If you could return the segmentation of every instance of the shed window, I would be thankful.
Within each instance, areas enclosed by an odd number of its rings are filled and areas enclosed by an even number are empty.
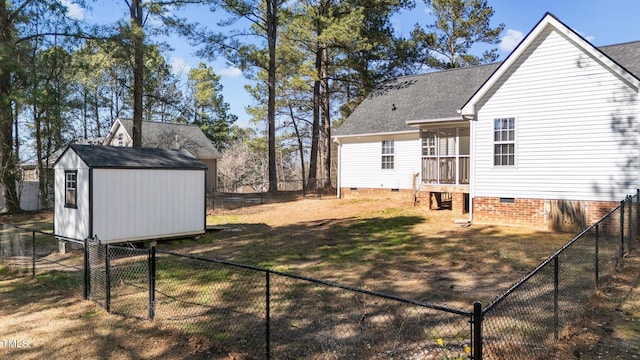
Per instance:
[[[515,118],[500,118],[498,119],[494,119],[494,166],[515,166]]]
[[[70,208],[77,208],[77,171],[65,171],[65,207]]]
[[[394,169],[394,140],[388,140],[386,141],[382,141],[382,164],[381,169]]]

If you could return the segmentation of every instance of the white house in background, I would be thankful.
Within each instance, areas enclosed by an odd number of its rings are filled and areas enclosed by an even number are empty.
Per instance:
[[[417,192],[419,200],[431,204],[434,195],[447,194],[455,211],[468,213],[472,221],[514,223],[550,229],[561,228],[568,221],[580,226],[597,218],[640,186],[640,101],[640,41],[597,48],[552,15],[547,13],[504,62],[400,78],[386,82],[372,92],[333,135],[338,145],[339,196],[353,196],[363,192]]]
[[[198,126],[187,124],[152,122],[144,121],[142,124],[142,147],[153,148],[178,149],[185,149],[208,167],[207,180],[207,191],[214,191],[217,187],[217,161],[221,156],[210,140],[206,136]],[[133,120],[116,119],[112,125],[108,135],[104,139],[103,145],[126,147],[131,147],[133,144],[132,136]]]
[[[83,145],[71,144],[54,163],[55,189],[54,234],[76,239],[96,236],[103,242],[109,243],[160,239],[165,238],[197,235],[205,232],[205,188],[206,166],[185,150],[116,147],[97,145]]]

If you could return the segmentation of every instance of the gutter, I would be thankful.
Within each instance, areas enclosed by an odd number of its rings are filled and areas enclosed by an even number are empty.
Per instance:
[[[341,145],[340,141],[338,137],[334,138],[334,142],[338,145],[338,149],[337,170],[338,173],[337,176],[337,188],[336,195],[337,199],[341,199],[341,149],[342,143]]]

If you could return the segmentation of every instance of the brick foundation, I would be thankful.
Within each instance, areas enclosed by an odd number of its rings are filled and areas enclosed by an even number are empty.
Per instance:
[[[577,227],[578,231],[584,227],[592,224],[606,214],[619,203],[614,202],[592,201],[572,201],[578,210],[578,214],[572,214],[579,217],[578,221],[572,224],[570,218],[564,221],[560,218],[560,223],[553,221],[550,209],[550,204],[554,200],[536,199],[507,199],[495,198],[477,197],[473,199],[473,221],[480,223],[495,223],[519,225],[537,228],[547,230],[559,230],[572,231],[571,226]],[[558,226],[562,227],[567,224],[567,228],[557,229]]]
[[[501,198],[481,198],[475,197],[472,202],[473,206],[473,221],[481,223],[494,223],[511,224],[529,226],[539,228],[545,228],[544,204],[544,200],[538,199],[514,199],[513,203],[509,203],[501,202]]]

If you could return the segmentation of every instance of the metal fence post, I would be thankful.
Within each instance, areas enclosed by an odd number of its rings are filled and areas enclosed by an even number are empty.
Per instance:
[[[637,189],[636,192],[636,240],[640,239],[640,189]]]
[[[155,246],[151,246],[149,249],[148,265],[149,289],[149,319],[153,321],[155,314],[155,293],[156,271],[156,250]]]
[[[628,252],[631,252],[632,248],[633,233],[632,208],[633,200],[632,196],[628,196],[628,225],[627,225],[629,229],[628,234],[628,239],[627,248]]]
[[[559,334],[559,256],[555,256],[554,259],[554,338],[557,342]]]
[[[598,289],[599,287],[599,224],[596,224],[595,227],[595,258],[595,275],[595,288]]]
[[[35,269],[36,265],[36,252],[35,235],[35,231],[32,231],[32,277],[35,277],[36,275]]]
[[[105,308],[108,313],[110,313],[110,303],[111,299],[110,288],[110,267],[109,248],[108,244],[104,244],[105,258]]]
[[[619,256],[620,260],[623,257],[624,253],[624,226],[625,204],[625,200],[622,200],[620,206],[620,243]]]
[[[271,359],[270,342],[270,272],[266,270],[265,274],[266,278],[266,284],[265,295],[266,305],[265,312],[266,310],[265,319],[265,357],[267,360]]]
[[[482,305],[478,300],[473,303],[473,316],[472,320],[473,326],[472,338],[473,358],[475,360],[482,360],[483,356],[482,354],[483,346],[483,335],[482,322],[483,324]]]
[[[89,296],[89,285],[90,287],[89,278],[89,273],[90,269],[89,262],[89,257],[88,238],[84,238],[84,250],[83,279],[83,292],[84,300],[88,300]]]

